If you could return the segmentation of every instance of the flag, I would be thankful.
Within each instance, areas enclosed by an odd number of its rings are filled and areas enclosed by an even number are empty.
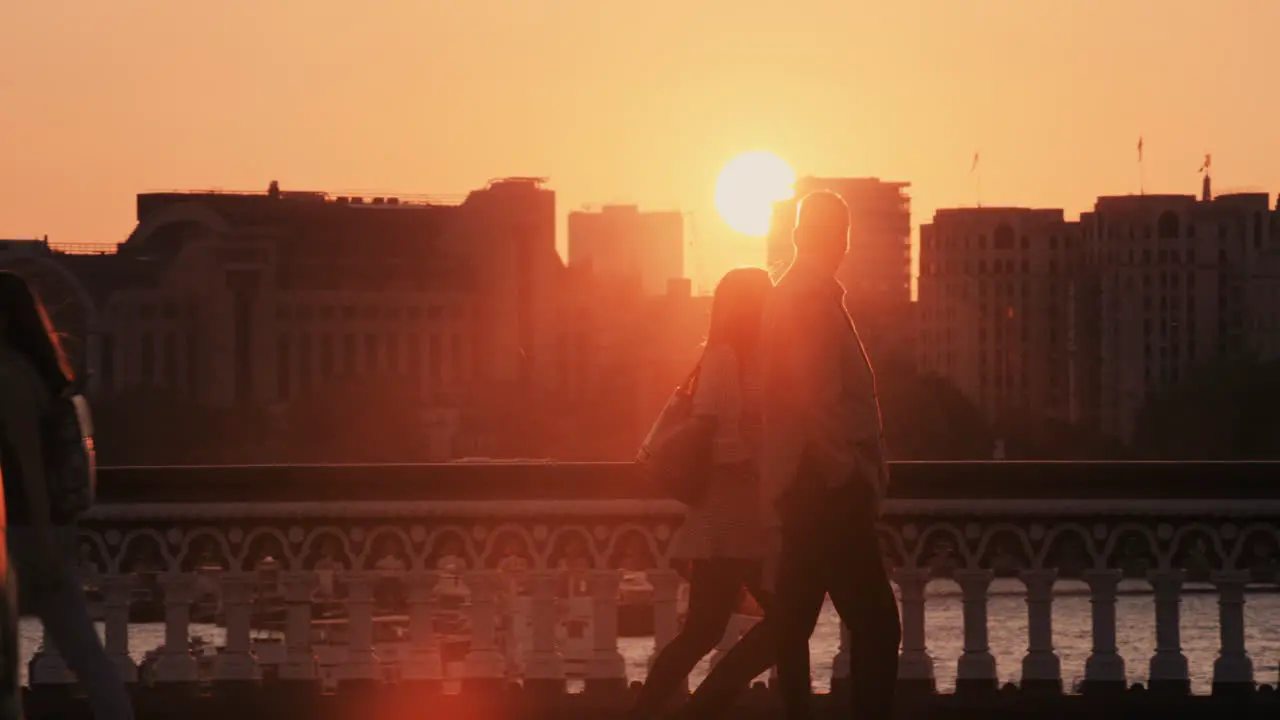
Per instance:
[[[1140,135],[1137,145],[1137,149],[1138,159],[1141,163],[1143,159],[1143,139]]]
[[[1211,154],[1206,153],[1204,159],[1202,166],[1198,172],[1204,173],[1210,169],[1211,163]]]
[[[979,153],[975,152],[972,160],[970,172],[973,173],[976,169],[978,165],[979,161]]]

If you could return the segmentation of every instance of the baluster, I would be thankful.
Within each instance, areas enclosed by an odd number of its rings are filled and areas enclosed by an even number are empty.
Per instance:
[[[42,642],[34,655],[30,671],[30,685],[35,686],[68,686],[76,682],[74,674],[70,671],[60,653],[53,642],[47,628],[42,628]]]
[[[834,695],[848,693],[850,669],[850,649],[852,640],[850,632],[846,625],[841,622],[840,639],[837,651],[832,660],[831,693]]]
[[[307,682],[316,682],[319,676],[317,659],[312,647],[311,603],[317,580],[314,571],[287,571],[281,573],[281,583],[283,587],[286,610],[285,643],[285,658],[279,669],[280,681]]]
[[[381,664],[373,646],[373,585],[370,573],[362,571],[348,571],[341,574],[349,592],[346,603],[348,614],[348,645],[345,660],[341,668],[339,684],[377,682],[382,679]]]
[[[443,667],[434,624],[435,608],[435,587],[439,580],[439,573],[427,571],[413,571],[407,575],[411,649],[401,676],[403,681],[433,693],[440,691],[443,678]]]
[[[538,694],[553,695],[563,694],[566,688],[563,661],[556,642],[557,612],[557,581],[560,575],[554,570],[537,570],[530,573],[533,592],[532,607],[532,646],[525,672],[525,688]]]
[[[1093,649],[1085,664],[1085,677],[1083,691],[1087,693],[1123,691],[1127,681],[1125,663],[1117,648],[1117,619],[1116,606],[1118,585],[1123,576],[1122,571],[1114,569],[1100,569],[1094,568],[1083,571],[1082,576],[1090,589]]]
[[[524,672],[525,650],[523,643],[523,624],[531,622],[532,606],[532,597],[526,598],[530,601],[528,608],[519,593],[520,587],[513,576],[504,573],[499,576],[499,597],[497,617],[500,622],[502,641],[500,645],[504,659],[504,677],[509,682],[516,682]]]
[[[625,662],[617,647],[618,623],[618,605],[621,574],[618,570],[599,569],[591,571],[590,575],[593,604],[593,651],[587,667],[586,692],[622,698],[626,687]]]
[[[505,658],[496,645],[496,594],[500,577],[496,571],[480,570],[467,573],[466,582],[471,591],[471,644],[465,660],[463,684],[464,691],[489,692],[501,688],[505,674]]]
[[[1056,569],[1029,569],[1020,572],[1020,577],[1027,590],[1026,601],[1028,609],[1028,651],[1023,661],[1021,686],[1024,691],[1028,690],[1053,693],[1062,693],[1061,663],[1053,648],[1052,610],[1057,573]]]
[[[101,584],[104,600],[104,646],[106,651],[122,680],[127,683],[137,683],[139,670],[129,654],[129,638],[128,634],[129,614],[134,578],[129,574],[109,574],[102,577]]]
[[[164,591],[165,625],[165,640],[155,666],[155,680],[160,683],[194,683],[199,681],[199,668],[197,659],[191,654],[189,629],[191,604],[194,598],[197,576],[193,573],[171,571],[161,576],[160,581]]]
[[[1246,571],[1224,571],[1215,573],[1212,579],[1219,592],[1220,633],[1221,651],[1214,664],[1213,679],[1213,694],[1241,694],[1254,692],[1254,674],[1252,662],[1246,648],[1244,618],[1245,588],[1252,574]]]
[[[893,578],[901,593],[902,631],[902,647],[898,668],[898,684],[909,692],[933,693],[936,689],[933,658],[928,654],[925,620],[926,599],[925,591],[932,572],[927,568],[903,568],[893,569]]]
[[[659,652],[676,637],[679,631],[679,618],[678,603],[679,589],[683,579],[672,569],[655,569],[647,573],[647,578],[653,587],[654,637],[654,651],[647,661],[647,666],[650,670]],[[678,698],[688,694],[689,690],[688,680],[686,676],[673,693],[674,697]],[[713,656],[712,663],[717,662],[717,657]]]
[[[953,576],[962,588],[964,651],[957,664],[956,693],[994,690],[997,685],[996,663],[989,647],[988,606],[988,590],[994,574],[988,569],[958,569]]]
[[[1150,662],[1150,673],[1149,684],[1151,689],[1184,694],[1189,693],[1190,687],[1187,658],[1183,655],[1180,643],[1180,593],[1185,574],[1180,568],[1149,571],[1148,577],[1154,591],[1157,648]]]
[[[256,573],[236,572],[225,572],[221,578],[221,595],[226,627],[226,645],[214,659],[214,675],[216,683],[223,684],[253,682],[261,679],[261,670],[251,650],[250,644],[252,596],[256,583]]]

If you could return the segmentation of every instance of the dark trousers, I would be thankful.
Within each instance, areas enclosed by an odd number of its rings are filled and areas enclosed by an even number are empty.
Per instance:
[[[703,657],[713,650],[722,638],[746,588],[766,611],[772,600],[759,590],[760,563],[739,559],[717,558],[692,562],[688,612],[681,632],[660,651],[653,664],[629,717],[639,720],[657,716],[680,684]],[[710,688],[705,681],[690,702],[710,708],[728,708],[751,679],[772,664],[772,644],[767,639],[754,642],[764,654],[764,667],[739,682],[735,676],[726,677]],[[716,668],[715,676],[734,653],[736,646]],[[753,634],[767,638],[767,634],[755,633],[761,621],[742,640]],[[711,716],[698,713],[699,718]]]
[[[55,539],[61,547],[62,564],[58,571],[61,579],[56,585],[31,588],[32,607],[28,610],[39,617],[65,663],[74,673],[88,698],[95,720],[132,720],[133,714],[130,698],[118,671],[106,653],[89,614],[78,569],[77,530],[74,524],[54,527]],[[47,560],[35,555],[35,532],[31,526],[12,525],[7,528],[9,549],[21,584],[35,562]]]
[[[808,720],[812,717],[809,641],[827,594],[851,635],[849,680],[854,715],[862,720],[879,720],[892,718],[901,630],[897,603],[884,565],[875,528],[878,513],[871,489],[858,479],[837,488],[797,490],[780,509],[783,522],[781,555],[779,560],[773,611],[770,618],[776,638],[778,682],[789,720]]]

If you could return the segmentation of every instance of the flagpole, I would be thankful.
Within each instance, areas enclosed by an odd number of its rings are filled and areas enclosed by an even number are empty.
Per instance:
[[[1145,195],[1145,168],[1143,152],[1144,139],[1140,136],[1137,147],[1140,181],[1140,195]]]
[[[980,158],[980,152],[975,152],[973,158],[970,171],[974,178],[975,188],[975,194],[976,206],[980,209],[982,206],[981,173],[979,164]]]

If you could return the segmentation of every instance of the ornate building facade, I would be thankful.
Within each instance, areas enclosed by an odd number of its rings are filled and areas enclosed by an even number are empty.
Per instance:
[[[452,203],[384,197],[364,198],[281,190],[274,182],[266,193],[172,192],[138,196],[138,224],[114,253],[69,253],[40,241],[0,243],[0,263],[34,279],[51,308],[78,365],[89,371],[99,398],[161,394],[213,409],[255,408],[281,414],[327,396],[396,395],[418,407],[429,459],[493,455],[542,456],[556,432],[549,424],[584,427],[567,409],[595,416],[623,413],[603,424],[621,427],[617,448],[643,437],[641,412],[654,405],[639,379],[663,366],[651,338],[667,333],[699,303],[679,281],[658,297],[565,266],[555,248],[555,194],[537,178],[505,178]],[[580,436],[572,446],[600,459]],[[702,337],[686,338],[691,353]]]
[[[1268,194],[1242,193],[1212,197],[1207,178],[1202,195],[1147,195],[1103,197],[1076,222],[1064,220],[1062,211],[1018,208],[980,208],[941,210],[921,231],[917,356],[919,369],[951,380],[992,419],[1014,410],[1078,424],[1129,440],[1137,414],[1150,393],[1187,381],[1196,371],[1217,364],[1280,358],[1280,210],[1272,208]]]

